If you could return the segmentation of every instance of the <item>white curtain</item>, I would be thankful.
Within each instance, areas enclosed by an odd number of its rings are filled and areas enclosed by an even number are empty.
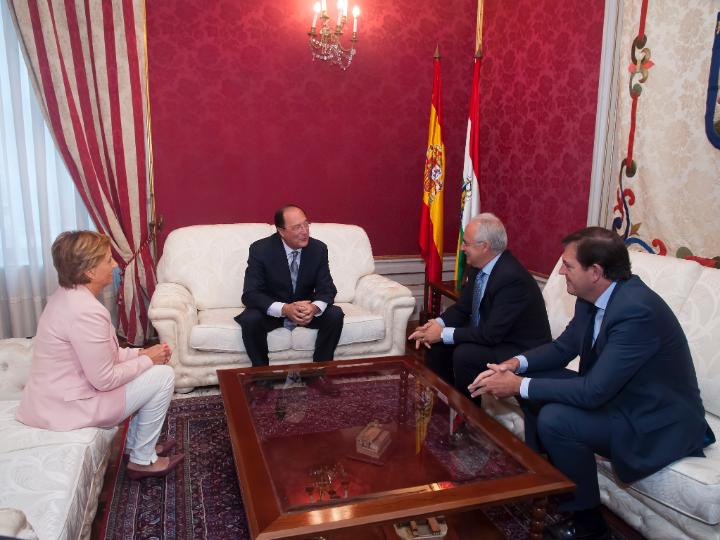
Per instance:
[[[90,229],[94,227],[47,129],[29,78],[12,19],[5,1],[0,2],[0,338],[31,336],[35,334],[37,323],[47,298],[57,287],[57,276],[52,263],[50,247],[57,235],[64,230]],[[112,290],[107,289],[102,300],[109,308],[113,306]]]

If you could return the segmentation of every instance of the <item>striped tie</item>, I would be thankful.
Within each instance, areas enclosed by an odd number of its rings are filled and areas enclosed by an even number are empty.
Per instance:
[[[484,291],[484,286],[487,275],[482,270],[477,274],[474,285],[472,304],[472,315],[471,319],[473,327],[478,327],[480,323],[480,306]]]
[[[298,262],[299,251],[294,249],[291,253],[292,258],[290,264],[290,272],[293,290],[295,292],[297,282],[299,267],[299,260]]]

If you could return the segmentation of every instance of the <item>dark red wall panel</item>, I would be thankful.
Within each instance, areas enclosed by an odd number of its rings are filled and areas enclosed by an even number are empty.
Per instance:
[[[347,71],[311,59],[306,34],[312,16],[311,1],[147,1],[150,89],[157,206],[165,221],[164,234],[177,227],[205,223],[271,221],[273,209],[290,200],[305,207],[311,220],[356,223],[367,229],[376,255],[418,254],[417,232],[432,83],[432,54],[439,43],[442,57],[444,139],[447,149],[445,251],[453,251],[458,227],[458,202],[472,66],[476,0],[401,0],[395,1],[361,0],[360,41],[354,62]],[[556,255],[559,232],[585,223],[602,21],[602,3],[487,0],[482,93],[482,209],[497,212],[509,225],[512,248],[534,269],[545,270]]]
[[[506,223],[511,248],[529,268],[546,273],[550,271],[562,251],[559,241],[565,234],[586,225],[591,170],[602,36],[604,2],[518,0],[514,1],[486,0],[485,36],[486,54],[483,60],[481,87],[481,209],[494,212]]]

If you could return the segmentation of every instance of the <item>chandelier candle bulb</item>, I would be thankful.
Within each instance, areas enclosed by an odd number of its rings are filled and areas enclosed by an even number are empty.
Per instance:
[[[316,2],[313,7],[314,13],[311,26],[311,33],[314,33],[316,27],[317,21],[320,11],[320,3]]]
[[[353,23],[353,33],[357,33],[358,29],[358,19],[360,15],[360,10],[358,6],[354,6],[352,12],[354,20]]]
[[[326,0],[322,0],[321,6],[321,10],[324,18],[325,17],[327,16],[327,9]]]

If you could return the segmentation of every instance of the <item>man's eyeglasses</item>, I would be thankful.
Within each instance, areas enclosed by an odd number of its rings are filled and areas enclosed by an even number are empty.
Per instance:
[[[479,245],[485,242],[488,242],[485,240],[469,242],[464,238],[463,239],[461,242],[461,244],[463,247],[467,247],[473,245]]]
[[[283,227],[284,229],[289,230],[293,232],[298,232],[305,229],[309,229],[312,222],[306,221],[305,222],[290,226],[291,227]]]

